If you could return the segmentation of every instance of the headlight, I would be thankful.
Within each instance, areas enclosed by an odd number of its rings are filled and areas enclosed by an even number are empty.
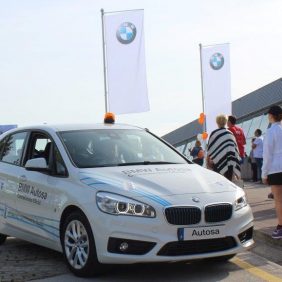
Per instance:
[[[247,200],[245,196],[245,195],[238,198],[237,199],[235,202],[235,211],[240,209],[246,206],[247,204]]]
[[[103,212],[115,215],[127,215],[144,217],[148,217],[152,218],[156,216],[156,212],[155,212],[154,208],[148,205],[134,200],[120,195],[104,192],[98,192],[96,196],[97,206],[98,204],[99,209]]]

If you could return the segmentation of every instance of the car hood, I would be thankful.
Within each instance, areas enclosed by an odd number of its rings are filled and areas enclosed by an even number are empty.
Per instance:
[[[238,187],[219,174],[193,164],[189,165],[183,164],[177,164],[173,165],[152,165],[115,167],[111,167],[87,169],[81,169],[79,173],[79,181],[98,191],[107,191],[125,195],[126,196],[149,197],[163,199],[172,196],[176,196],[196,194],[196,195],[229,192],[236,192]]]

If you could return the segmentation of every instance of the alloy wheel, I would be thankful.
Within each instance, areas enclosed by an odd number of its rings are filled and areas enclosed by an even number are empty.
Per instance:
[[[74,220],[70,221],[65,231],[64,241],[64,245],[66,257],[69,263],[73,268],[77,269],[81,269],[86,265],[89,255],[89,238],[86,230],[83,224],[78,220]]]

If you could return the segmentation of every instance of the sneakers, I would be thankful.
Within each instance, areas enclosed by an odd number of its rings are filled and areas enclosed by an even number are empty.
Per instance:
[[[274,197],[273,193],[269,193],[268,195],[268,199],[274,199]]]
[[[273,239],[282,239],[282,229],[280,228],[281,229],[277,229],[273,231],[272,236]]]

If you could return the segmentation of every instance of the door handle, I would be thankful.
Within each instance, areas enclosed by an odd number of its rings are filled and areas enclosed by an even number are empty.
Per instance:
[[[27,177],[24,175],[22,175],[19,177],[20,181],[24,182],[27,181]]]

